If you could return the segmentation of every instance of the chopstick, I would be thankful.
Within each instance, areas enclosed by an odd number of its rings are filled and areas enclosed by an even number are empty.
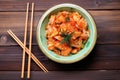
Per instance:
[[[22,69],[21,74],[21,78],[24,78],[24,73],[25,61],[25,52],[26,42],[27,32],[28,20],[28,15],[29,7],[29,3],[27,3],[26,18],[25,25],[24,38],[24,44],[25,48],[24,46],[23,50],[22,63]]]
[[[29,49],[31,53],[31,51],[32,39],[32,33],[33,21],[33,15],[34,7],[34,3],[32,3],[32,7],[31,20],[30,32],[29,45]],[[31,64],[30,66],[31,62],[31,54],[29,53],[28,63],[28,67],[27,78],[30,78],[30,68]]]
[[[30,50],[26,47],[24,45],[16,35],[10,30],[7,31],[12,38],[24,49],[25,47],[25,50],[28,55],[31,54],[31,57],[36,64],[46,73],[49,71],[42,65],[42,63],[32,54],[34,53],[30,52]]]

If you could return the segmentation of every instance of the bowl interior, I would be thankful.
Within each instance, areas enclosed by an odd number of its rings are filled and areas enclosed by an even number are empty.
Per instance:
[[[50,8],[47,12],[44,13],[46,14],[44,14],[39,22],[37,29],[37,41],[39,46],[45,55],[54,61],[61,63],[71,63],[76,62],[82,59],[88,55],[94,46],[96,39],[96,27],[94,21],[88,12],[82,8],[78,6],[74,5],[69,5],[69,4],[67,5],[61,5]],[[45,28],[48,23],[49,19],[52,14],[55,14],[60,11],[63,11],[64,10],[72,12],[70,11],[76,11],[82,15],[82,18],[83,16],[86,20],[88,24],[88,28],[90,31],[90,36],[85,45],[83,49],[81,50],[76,54],[68,56],[61,56],[56,54],[52,51],[48,50],[47,45],[47,41],[45,32]]]

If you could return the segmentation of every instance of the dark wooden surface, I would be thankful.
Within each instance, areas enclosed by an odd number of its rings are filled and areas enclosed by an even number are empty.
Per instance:
[[[22,50],[20,46],[10,37],[6,31],[10,28],[23,42],[24,29],[25,17],[26,3],[29,2],[34,2],[35,4],[34,26],[33,33],[33,46],[32,51],[35,55],[46,67],[49,71],[49,73],[45,74],[32,60],[31,75],[31,80],[79,80],[120,80],[120,0],[50,0],[52,1],[46,0],[19,0],[21,1],[15,0],[2,0],[4,1],[0,1],[0,80],[20,80],[21,68],[22,54]],[[97,27],[98,35],[97,42],[94,48],[89,56],[88,56],[83,60],[73,64],[66,64],[68,65],[56,63],[48,59],[41,51],[38,47],[37,43],[36,42],[36,28],[39,20],[45,11],[51,7],[61,3],[71,3],[79,5],[88,10],[95,20]],[[26,61],[27,63],[27,59],[26,57]],[[29,18],[30,20],[30,15]]]

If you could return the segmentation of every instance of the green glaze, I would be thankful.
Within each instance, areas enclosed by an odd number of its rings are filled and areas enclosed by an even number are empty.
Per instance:
[[[79,6],[72,4],[66,3],[64,4],[60,4],[51,8],[47,11],[44,13],[39,22],[37,28],[37,41],[40,48],[47,57],[56,62],[60,63],[69,64],[67,63],[72,63],[82,60],[84,58],[90,53],[94,46],[96,42],[97,36],[97,32],[95,23],[92,17],[91,16],[86,10]],[[90,36],[85,45],[83,49],[78,52],[77,54],[68,56],[62,56],[58,55],[51,51],[47,49],[47,43],[45,31],[45,28],[47,24],[51,14],[55,14],[60,11],[64,11],[62,10],[71,11],[76,11],[80,13],[86,20],[88,24],[88,27],[90,31]]]

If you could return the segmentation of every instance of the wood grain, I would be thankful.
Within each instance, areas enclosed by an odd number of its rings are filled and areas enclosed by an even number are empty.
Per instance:
[[[20,79],[20,75],[22,56],[22,48],[10,37],[6,31],[10,28],[21,40],[23,42],[24,29],[25,19],[26,3],[28,2],[32,3],[33,1],[35,4],[34,24],[33,31],[33,43],[32,47],[33,47],[32,51],[35,55],[43,64],[49,70],[49,74],[45,74],[32,60],[31,67],[31,71],[32,69],[31,75],[31,79],[29,80],[62,80],[113,80],[119,80],[120,78],[120,0],[56,0],[52,1],[48,0],[0,0],[0,80],[22,80]],[[39,20],[45,11],[49,9],[51,7],[61,3],[71,3],[76,4],[88,10],[88,12],[92,15],[95,20],[97,26],[97,30],[98,34],[97,43],[91,53],[84,59],[83,60],[73,64],[68,64],[68,65],[56,63],[47,58],[41,51],[38,46],[37,44],[36,37],[36,30]],[[26,63],[25,67],[26,73],[27,71],[27,65]],[[27,62],[28,55],[25,60]],[[30,23],[30,16],[29,18],[29,23]],[[27,42],[27,47],[28,45],[28,41]],[[30,28],[30,24],[29,24],[29,28]],[[28,36],[27,40],[29,40]],[[31,12],[31,10],[28,11]]]
[[[100,70],[90,71],[86,71],[82,70],[84,71],[65,71],[67,72],[61,71],[50,71],[50,72],[46,74],[40,71],[32,71],[31,74],[32,75],[30,80],[54,80],[58,79],[56,80],[62,80],[60,79],[65,80],[81,80],[79,79],[84,80],[119,80],[120,78],[120,70],[116,70],[118,71],[114,70],[109,71],[107,70]],[[0,71],[0,78],[3,80],[21,80],[20,77],[20,71]],[[23,79],[26,80],[27,80],[27,78]]]
[[[120,44],[120,25],[119,27],[120,19],[120,11],[89,11],[94,18],[97,26],[98,35],[97,44]],[[1,29],[0,34],[1,32],[0,37],[1,41],[0,42],[0,46],[9,45],[19,45],[15,43],[7,33],[6,31],[9,29],[10,29],[23,41],[24,30],[25,16],[25,12],[0,12],[0,31]],[[42,12],[35,12],[34,24],[33,29],[33,45],[37,45],[36,40],[36,31],[37,25],[41,16],[44,13]],[[3,40],[1,40],[5,38],[4,37],[7,39],[6,42]],[[29,30],[28,31],[29,33]]]
[[[112,10],[111,9],[117,10],[115,9],[120,9],[120,0],[56,0],[52,1],[46,0],[19,0],[21,1],[15,0],[12,0],[8,1],[0,1],[0,11],[25,11],[27,1],[28,2],[32,2],[30,3],[34,2],[35,4],[35,11],[47,10],[49,8],[55,5],[63,3],[71,3],[76,4],[85,8],[86,9],[90,9],[95,10],[95,9],[99,10],[106,9]]]
[[[120,54],[119,54],[120,52],[119,47],[120,49],[120,45],[96,45],[94,49],[93,50],[90,55],[83,60],[73,64],[65,65],[57,63],[54,62],[48,59],[40,50],[38,46],[33,46],[33,50],[31,51],[33,51],[35,56],[43,63],[48,70],[56,71],[59,70],[66,70],[64,71],[73,70],[80,70],[84,69],[85,70],[89,70],[108,69],[108,70],[111,69],[115,70],[120,69]],[[22,49],[18,46],[11,46],[9,47],[0,47],[0,61],[1,65],[0,66],[0,70],[20,70],[21,68],[22,53]],[[41,70],[32,60],[32,70]],[[26,59],[27,61],[27,58]]]

